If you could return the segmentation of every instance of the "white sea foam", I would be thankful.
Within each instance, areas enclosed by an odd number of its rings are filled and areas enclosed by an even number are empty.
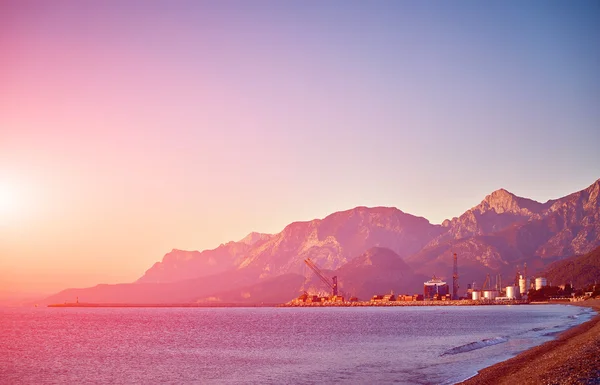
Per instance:
[[[496,337],[473,342],[463,345],[455,347],[444,352],[442,355],[451,355],[456,354],[463,353],[495,345],[506,342],[508,341],[508,337],[500,336]]]

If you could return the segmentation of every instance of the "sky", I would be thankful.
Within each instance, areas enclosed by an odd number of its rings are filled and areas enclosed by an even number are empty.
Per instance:
[[[600,177],[600,9],[599,1],[413,1],[84,1],[0,1],[0,293],[52,293],[65,288],[134,281],[171,249],[202,250],[245,237],[250,231],[277,233],[291,222],[318,218],[358,206],[393,206],[436,223],[460,215],[499,187],[542,202],[586,188]]]

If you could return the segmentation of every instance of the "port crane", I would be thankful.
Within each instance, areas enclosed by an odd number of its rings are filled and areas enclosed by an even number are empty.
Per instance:
[[[486,276],[485,282],[484,283],[482,287],[482,290],[485,290],[487,287],[489,290],[490,286],[490,275],[489,272]]]
[[[338,294],[337,276],[333,276],[330,281],[318,267],[314,263],[310,258],[303,260],[306,264],[332,291],[332,296],[337,296]]]

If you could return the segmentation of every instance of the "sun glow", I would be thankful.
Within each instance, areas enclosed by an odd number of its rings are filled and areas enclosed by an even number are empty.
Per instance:
[[[17,189],[10,185],[2,182],[0,182],[0,224],[5,224],[11,219],[18,215],[21,208],[21,200]]]

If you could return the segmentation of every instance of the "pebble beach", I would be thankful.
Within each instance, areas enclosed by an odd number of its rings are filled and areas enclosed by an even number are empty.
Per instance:
[[[504,384],[600,384],[600,315],[596,314],[592,319],[562,333],[556,339],[526,351],[512,358],[482,370],[475,376],[461,383],[465,385]],[[592,307],[598,314],[600,311],[600,299],[570,303],[576,306],[585,306]]]

